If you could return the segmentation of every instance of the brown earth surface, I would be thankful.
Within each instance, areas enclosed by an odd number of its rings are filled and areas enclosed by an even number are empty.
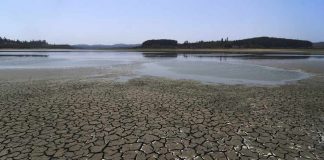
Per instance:
[[[17,159],[181,159],[324,159],[324,82],[323,77],[315,77],[298,83],[273,87],[229,85],[206,85],[190,81],[175,81],[157,78],[138,78],[125,83],[98,80],[88,81],[75,80],[63,81],[48,81],[0,82],[0,160]]]

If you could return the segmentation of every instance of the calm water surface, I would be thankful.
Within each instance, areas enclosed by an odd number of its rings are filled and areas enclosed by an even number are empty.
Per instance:
[[[245,84],[281,84],[310,77],[313,74],[324,74],[324,56],[318,55],[307,56],[305,55],[288,55],[283,54],[279,55],[275,54],[258,55],[250,54],[201,54],[179,53],[152,53],[130,52],[0,52],[0,70],[27,69],[52,69],[87,68],[91,67],[108,69],[112,67],[134,64],[137,67],[132,68],[132,72],[137,76],[151,76],[164,77],[174,79],[181,79],[196,80],[208,83]]]

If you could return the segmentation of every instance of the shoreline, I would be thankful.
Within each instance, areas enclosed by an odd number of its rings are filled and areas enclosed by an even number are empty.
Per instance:
[[[181,78],[177,78],[160,75],[139,74],[134,71],[134,67],[139,67],[138,64],[130,64],[128,65],[114,66],[110,68],[87,67],[67,68],[20,68],[4,69],[0,69],[0,82],[9,82],[7,83],[16,82],[46,81],[67,80],[88,80],[92,81],[101,80],[111,80],[116,82],[125,81],[131,80],[139,78],[145,78],[149,77],[153,78],[170,80],[189,81],[209,85],[229,85],[233,86],[237,85],[248,86],[271,86],[275,87],[278,86],[282,86],[290,84],[295,84],[301,81],[311,79],[314,77],[321,76],[324,74],[322,73],[317,73],[301,70],[299,70],[269,66],[259,65],[263,67],[268,67],[280,70],[291,70],[304,75],[294,79],[290,79],[278,81],[272,81],[250,80],[228,79],[232,82],[218,81],[210,81],[202,79],[198,79],[185,77]]]
[[[0,49],[0,53],[3,52],[76,52],[74,51],[81,52],[117,52],[115,51],[122,52],[190,52],[194,53],[198,52],[207,53],[207,54],[211,52],[218,53],[246,53],[267,54],[300,54],[311,55],[315,54],[323,55],[324,53],[324,49],[143,49],[139,48],[125,49],[121,49],[115,48],[117,49]]]

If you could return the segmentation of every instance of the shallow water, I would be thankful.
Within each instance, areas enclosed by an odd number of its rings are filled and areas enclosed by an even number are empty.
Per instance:
[[[259,55],[251,54],[202,54],[180,53],[152,53],[130,52],[0,52],[0,70],[29,69],[60,69],[83,68],[92,68],[109,69],[131,64],[136,64],[131,69],[135,76],[155,76],[176,79],[181,79],[196,80],[208,83],[243,84],[281,84],[307,78],[313,73],[320,74],[324,74],[324,56],[318,55],[310,55],[272,54]]]

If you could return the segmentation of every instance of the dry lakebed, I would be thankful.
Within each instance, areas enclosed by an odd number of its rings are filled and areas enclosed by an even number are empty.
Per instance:
[[[317,65],[323,65],[321,59],[313,58],[305,65],[303,72],[295,67],[304,60],[299,57],[293,65],[286,65],[293,62],[283,63],[273,58],[260,61],[255,58],[236,59],[232,57],[225,57],[225,68],[229,68],[229,72],[237,72],[243,62],[249,61],[248,68],[255,64],[256,70],[248,77],[254,77],[253,73],[271,75],[266,79],[249,79],[243,76],[237,77],[219,71],[215,68],[203,74],[195,75],[186,70],[160,69],[162,67],[177,67],[188,60],[187,67],[197,61],[199,65],[206,61],[212,67],[212,62],[195,55],[186,55],[158,56],[143,54],[142,58],[128,53],[128,62],[115,55],[112,61],[110,56],[102,62],[103,57],[86,62],[82,59],[68,58],[64,60],[61,54],[57,54],[58,58],[50,59],[52,52],[49,57],[2,57],[0,76],[0,160],[19,159],[92,159],[97,160],[110,159],[226,159],[324,159],[324,77]],[[215,66],[224,63],[224,57],[214,56]],[[221,75],[212,84],[210,74]],[[156,65],[161,74],[148,72]],[[174,73],[186,75],[173,78]],[[109,61],[112,65],[101,67]],[[53,66],[54,62],[64,68]],[[80,67],[69,66],[81,63]],[[201,80],[189,77],[201,77]],[[260,67],[263,63],[268,67]],[[271,68],[279,66],[279,70]],[[47,63],[42,64],[43,58]]]

